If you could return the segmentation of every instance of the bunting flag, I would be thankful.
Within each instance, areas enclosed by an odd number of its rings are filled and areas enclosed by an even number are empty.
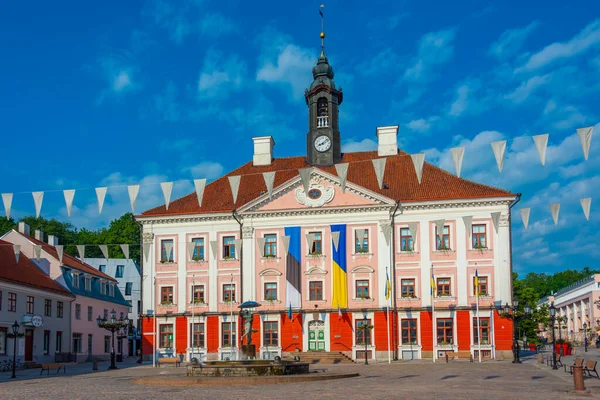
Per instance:
[[[162,190],[165,203],[166,210],[168,210],[170,202],[173,186],[173,182],[161,182],[160,185]]]
[[[592,138],[593,126],[589,126],[591,127],[579,128],[577,130],[577,134],[580,140],[580,141],[584,155],[584,160],[588,160],[591,143]]]
[[[186,244],[188,256],[188,260],[192,261],[194,258],[195,243],[192,241],[187,243]]]
[[[464,216],[462,217],[465,228],[470,238],[472,235],[472,221],[473,217],[471,216]]]
[[[290,238],[289,236],[281,236],[280,238],[281,240],[283,252],[283,255],[284,259],[288,259],[287,258],[289,248]]]
[[[418,224],[416,223],[409,223],[408,225],[410,234],[413,241],[413,244],[412,249],[414,249],[416,238],[417,240],[417,234]]]
[[[151,245],[153,244],[149,243],[143,243],[144,259],[147,262],[151,261],[149,260],[151,247]]]
[[[451,154],[455,168],[457,177],[460,177],[462,166],[464,155],[465,149],[465,146],[457,147],[450,149]]]
[[[580,201],[586,220],[590,221],[589,220],[590,212],[592,198],[582,198]]]
[[[34,201],[36,213],[36,218],[39,218],[41,210],[43,199],[44,194],[43,190],[38,192],[32,192],[32,194]]]
[[[423,171],[424,161],[425,157],[425,153],[421,152],[422,153],[412,154],[410,155],[412,160],[415,171],[416,172],[419,184],[421,184]]]
[[[75,192],[75,190],[64,190],[63,193],[66,205],[67,213],[68,217],[72,216],[71,215],[72,208]]]
[[[378,159],[373,159],[372,162],[375,172],[378,184],[380,189],[384,188],[383,187],[384,171],[385,173],[386,158],[380,158]]]
[[[164,244],[164,248],[166,259],[167,260],[169,261],[174,260],[173,250],[174,246],[174,243],[165,241]]]
[[[545,165],[546,154],[548,141],[549,137],[549,134],[543,134],[534,136],[533,137],[534,142],[539,155],[540,159],[542,165]]]
[[[41,256],[42,245],[33,245],[34,256],[38,262]]]
[[[104,202],[107,191],[107,187],[98,187],[100,188],[95,188],[98,204],[98,213],[101,214],[103,207]]]
[[[241,256],[243,244],[243,240],[241,239],[235,239],[234,243],[235,245],[235,251],[237,252],[236,257],[237,259],[241,259]]]
[[[558,224],[558,220],[560,208],[560,203],[552,203],[554,204],[550,204],[550,208],[553,220],[554,220],[554,224],[557,225]]]
[[[347,254],[346,247],[346,226],[344,223],[339,225],[331,225],[331,232],[339,232],[339,241],[338,248],[333,250],[332,258],[333,282],[333,286],[332,305],[336,305],[342,308],[348,308],[348,298],[347,269],[346,258]]]
[[[337,250],[339,245],[340,232],[338,231],[334,232],[331,232],[332,242],[335,250]]]
[[[264,257],[265,255],[265,247],[266,239],[263,237],[259,237],[257,238],[256,239],[257,243],[261,257]]]
[[[125,259],[129,260],[130,256],[129,255],[129,244],[121,244],[120,247],[124,255]]]
[[[84,261],[85,255],[85,245],[76,245],[79,256],[82,261]]]
[[[390,246],[391,236],[392,228],[391,224],[387,223],[388,224],[382,224],[381,227],[382,232],[387,245]]]
[[[135,206],[137,198],[139,191],[140,185],[130,185],[127,187],[130,201],[131,208],[133,213],[135,214]]]
[[[528,229],[528,225],[530,213],[530,208],[522,208],[521,210],[520,208],[520,213],[522,220],[523,223],[526,230]]]
[[[502,140],[504,141],[500,141],[492,142],[491,144],[496,161],[498,166],[499,172],[502,172],[503,166],[504,157],[506,149],[506,140]]]
[[[194,179],[194,184],[198,202],[200,208],[201,207],[202,207],[203,196],[206,184],[206,179]]]
[[[385,292],[385,296],[386,300],[389,300],[391,295],[391,284],[388,273],[388,269],[386,266],[386,281]]]
[[[342,193],[345,193],[345,189],[347,180],[347,175],[349,164],[347,163],[341,163],[339,164],[335,164],[335,167],[338,177],[340,180],[341,187]]]
[[[19,263],[20,249],[20,245],[16,244],[13,244],[13,249],[17,265]]]
[[[62,266],[63,260],[64,246],[62,245],[56,245],[55,247],[58,257],[60,263]]]
[[[311,168],[302,168],[304,169],[299,169],[299,173],[304,190],[305,194],[308,194],[310,183]]]
[[[238,192],[241,179],[241,176],[229,176],[228,179],[230,184],[233,200],[234,205],[237,201]]]
[[[215,239],[215,241],[211,241],[209,242],[214,259],[217,259],[218,257],[218,243]]]
[[[108,260],[109,256],[108,251],[108,246],[106,245],[98,245],[105,259]]]
[[[273,190],[274,184],[275,172],[273,171],[271,172],[264,172],[263,175],[263,179],[264,179],[268,194],[270,199],[272,199]]]
[[[444,245],[443,240],[443,236],[445,221],[445,219],[440,219],[442,220],[438,220],[434,221],[434,222],[436,226],[436,235],[439,239],[442,246]]]
[[[307,233],[306,235],[308,252],[309,255],[312,251],[313,246],[315,238],[315,234],[309,233]]]
[[[286,292],[287,300],[286,302],[290,304],[290,315],[292,306],[299,308],[301,305],[301,294],[302,270],[300,261],[301,259],[301,227],[285,227],[284,229],[285,237],[289,237],[288,252],[286,259]]]
[[[8,219],[10,219],[10,215],[12,202],[13,194],[11,193],[3,193],[2,196],[3,203],[5,211],[6,217]]]
[[[495,230],[496,233],[498,233],[499,225],[500,220],[501,212],[492,212],[491,215],[492,220]]]

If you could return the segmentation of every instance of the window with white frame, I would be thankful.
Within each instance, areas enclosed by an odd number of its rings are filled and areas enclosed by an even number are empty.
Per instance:
[[[85,278],[85,290],[89,292],[91,291],[91,277],[87,276]]]
[[[203,304],[205,301],[205,294],[204,285],[192,285],[192,302],[195,304]]]
[[[223,302],[226,302],[235,301],[235,285],[233,284],[224,284],[223,287]]]
[[[277,283],[273,282],[266,282],[264,285],[264,299],[268,301],[272,301],[277,300]]]
[[[275,234],[265,234],[264,237],[265,241],[264,254],[265,257],[276,257],[277,255],[277,235]]]
[[[400,228],[400,243],[401,251],[414,251],[414,241],[409,228]]]
[[[163,239],[165,240],[161,240],[161,259],[160,261],[164,263],[167,262],[174,262],[173,254],[174,250],[174,243],[173,239]]]
[[[71,274],[72,278],[72,285],[74,289],[78,289],[79,287],[79,274],[75,272],[74,272]],[[87,291],[87,287],[86,285],[86,289]]]
[[[192,241],[193,245],[193,249],[192,260],[195,261],[201,261],[205,260],[205,251],[204,238],[200,237],[201,238],[193,238]]]
[[[437,228],[438,227],[435,228],[436,240],[436,250],[450,250],[451,248],[450,235],[450,227],[446,224],[443,228],[443,233],[438,233]]]
[[[353,232],[355,232],[355,253],[369,253],[369,233],[368,229],[357,229]]]

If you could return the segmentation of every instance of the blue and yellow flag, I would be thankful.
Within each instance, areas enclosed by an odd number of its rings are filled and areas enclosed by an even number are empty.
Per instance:
[[[390,283],[388,272],[386,267],[386,278],[385,297],[388,301],[391,295],[391,281]]]
[[[478,272],[476,268],[474,280],[475,291],[475,295],[478,299],[479,295],[479,281]]]
[[[433,297],[435,297],[437,289],[436,287],[435,280],[433,274],[432,275],[430,281],[430,292]]]
[[[331,232],[339,232],[339,240],[337,248],[332,244],[332,270],[333,288],[332,305],[337,305],[342,308],[348,308],[348,302],[347,277],[346,246],[346,224],[340,225],[331,225]]]

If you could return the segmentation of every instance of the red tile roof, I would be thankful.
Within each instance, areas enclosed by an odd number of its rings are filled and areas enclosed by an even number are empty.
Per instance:
[[[458,177],[429,163],[424,164],[421,184],[419,184],[410,155],[401,151],[395,156],[387,156],[383,182],[389,187],[380,190],[372,163],[373,159],[379,158],[377,151],[344,153],[342,163],[349,163],[347,180],[362,187],[403,203],[424,201],[511,197],[516,196],[508,191],[477,183]],[[193,193],[171,202],[167,211],[164,205],[145,211],[141,216],[156,216],[228,212],[255,199],[267,191],[262,174],[264,172],[276,171],[274,188],[299,175],[298,169],[309,167],[304,156],[275,159],[270,166],[255,166],[250,162],[207,185],[203,197],[202,207],[198,207],[197,194]],[[234,205],[228,177],[228,176],[241,175],[237,201]],[[333,175],[338,176],[334,166],[327,167],[315,167]]]
[[[20,253],[18,264],[16,261],[12,243],[0,240],[0,280],[8,282],[50,291],[60,294],[67,295],[73,297],[70,293],[38,268],[33,262],[22,253]]]

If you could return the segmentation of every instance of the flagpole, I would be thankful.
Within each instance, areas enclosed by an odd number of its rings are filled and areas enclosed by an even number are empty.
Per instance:
[[[236,326],[236,331],[235,340],[234,342],[233,335],[234,337],[233,326],[233,296],[231,296],[231,290],[230,293],[230,324],[231,346],[232,350],[231,355],[232,360],[234,357],[236,345],[235,341],[237,341],[237,323]],[[231,274],[231,276],[230,285],[233,285],[233,274]],[[230,290],[232,289],[232,286],[230,286]],[[237,359],[237,357],[234,358]]]
[[[154,333],[153,336],[153,367],[156,367],[156,352],[157,348],[156,347],[157,327],[156,296],[156,277],[154,277],[153,286],[153,297],[154,310],[153,315],[154,313],[153,328]]]
[[[195,318],[195,275],[192,275],[192,317],[191,336],[192,340],[191,341],[191,353],[190,362],[194,355],[194,336],[195,326],[194,322]]]
[[[436,324],[435,317],[434,300],[435,296],[434,291],[434,285],[433,264],[431,264],[431,273],[430,292],[431,296],[432,314],[432,329],[433,359],[433,363],[435,363],[437,354],[436,353]]]
[[[386,305],[387,311],[386,309],[387,319],[387,334],[388,354],[388,363],[391,364],[391,352],[390,331],[390,313],[391,297],[391,293],[389,293],[390,295],[388,299],[389,301],[387,307]],[[386,291],[388,291],[389,277],[388,272],[386,266]]]
[[[476,277],[475,279],[476,283],[475,287],[476,301],[476,311],[478,338],[478,360],[481,364],[481,327],[480,323],[479,302],[479,281],[478,272],[476,268]]]

